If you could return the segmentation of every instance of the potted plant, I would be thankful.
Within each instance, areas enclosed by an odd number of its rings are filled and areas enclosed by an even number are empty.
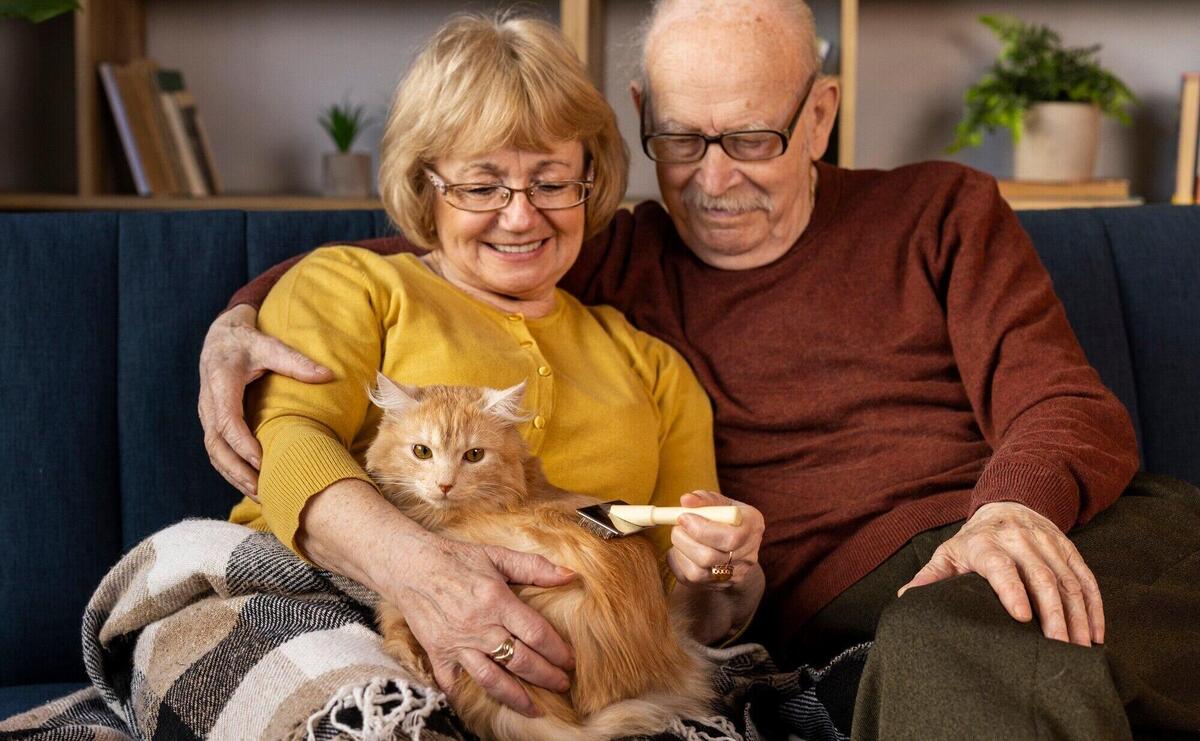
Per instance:
[[[956,137],[947,152],[981,144],[984,132],[1003,127],[1010,129],[1014,144],[1014,176],[1018,179],[1060,181],[1091,180],[1099,143],[1099,114],[1112,116],[1127,126],[1130,122],[1128,110],[1137,100],[1126,84],[1100,66],[1095,57],[1101,46],[1065,48],[1059,35],[1045,26],[1024,23],[1014,17],[985,15],[978,19],[995,33],[1002,43],[1000,55],[989,71],[965,92],[965,114],[956,128]]]
[[[368,123],[363,105],[352,105],[347,101],[329,106],[320,116],[319,123],[333,141],[337,151],[323,155],[323,195],[338,197],[369,197],[371,188],[371,160],[368,154],[351,152],[351,147]]]

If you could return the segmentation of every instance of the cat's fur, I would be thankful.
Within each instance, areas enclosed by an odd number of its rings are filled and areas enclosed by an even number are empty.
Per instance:
[[[597,500],[559,490],[545,479],[538,459],[530,455],[516,427],[523,419],[520,402],[523,385],[504,390],[447,386],[401,387],[380,374],[371,399],[385,411],[376,437],[366,455],[367,468],[386,497],[412,519],[434,532],[456,540],[498,545],[543,556],[576,572],[575,580],[562,587],[513,586],[518,597],[539,611],[574,649],[577,666],[565,695],[521,682],[543,715],[530,719],[494,701],[463,671],[457,681],[454,707],[473,732],[485,738],[518,741],[545,739],[603,739],[661,731],[675,716],[695,717],[707,714],[712,697],[710,664],[687,634],[684,617],[669,612],[653,546],[643,535],[605,541],[579,527],[574,509]],[[427,657],[396,607],[381,601],[377,615],[386,650],[419,678],[432,683]],[[473,463],[463,458],[467,450],[483,449],[483,459]],[[425,445],[433,457],[419,459],[412,446]],[[454,485],[444,495],[438,484]]]

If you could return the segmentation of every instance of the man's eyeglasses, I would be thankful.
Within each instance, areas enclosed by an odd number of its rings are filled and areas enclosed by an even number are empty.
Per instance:
[[[704,157],[710,144],[719,143],[727,155],[736,160],[749,161],[767,160],[783,155],[786,151],[817,76],[815,71],[807,81],[798,106],[784,130],[762,129],[727,132],[710,136],[697,133],[646,133],[646,113],[648,93],[642,97],[640,120],[642,148],[648,157],[657,162],[672,164],[697,162]]]
[[[524,193],[532,206],[540,210],[557,210],[571,208],[585,202],[590,196],[595,183],[591,180],[578,180],[535,182],[526,188],[513,188],[497,183],[465,183],[449,184],[431,169],[426,169],[426,175],[433,186],[452,207],[471,212],[485,212],[504,209],[518,191]]]

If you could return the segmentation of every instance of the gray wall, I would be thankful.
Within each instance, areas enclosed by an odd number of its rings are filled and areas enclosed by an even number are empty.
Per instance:
[[[283,193],[320,191],[320,155],[335,148],[316,121],[323,107],[349,96],[353,101],[365,104],[378,123],[382,121],[394,89],[420,45],[448,15],[447,5],[456,10],[488,10],[494,3],[358,0],[301,0],[284,4],[265,0],[157,0],[146,2],[147,54],[162,66],[182,69],[208,128],[218,170],[227,191]],[[381,126],[375,125],[355,146],[355,150],[371,152],[376,167]],[[558,2],[551,0],[522,3],[557,24]]]
[[[1169,200],[1174,184],[1180,73],[1200,69],[1200,3],[1195,0],[1141,0],[1132,3],[1101,0],[989,2],[930,0],[862,0],[860,11],[859,104],[857,120],[857,166],[888,168],[910,162],[934,158],[958,160],[1002,177],[1011,175],[1011,141],[1006,130],[990,136],[981,148],[950,156],[943,153],[962,111],[962,93],[989,67],[1000,47],[990,31],[976,21],[978,15],[1002,10],[1028,21],[1048,24],[1060,33],[1069,46],[1104,44],[1098,58],[1139,96],[1143,104],[1133,113],[1134,126],[1127,128],[1110,119],[1103,120],[1097,177],[1130,177],[1134,192],[1152,201]]]
[[[149,55],[165,67],[181,68],[208,124],[216,161],[227,190],[238,192],[317,192],[320,184],[320,154],[333,148],[315,121],[322,107],[349,95],[381,118],[394,87],[421,42],[452,9],[487,9],[496,3],[424,0],[300,0],[286,4],[270,0],[155,0],[146,2]],[[1070,44],[1104,43],[1102,59],[1144,99],[1130,130],[1105,121],[1098,175],[1132,177],[1136,191],[1150,200],[1167,200],[1173,183],[1179,74],[1187,69],[1200,70],[1200,0],[1079,0],[988,3],[977,0],[861,0],[857,166],[884,167],[941,157],[961,110],[961,93],[987,67],[999,46],[975,19],[980,13],[1002,11],[1055,26]],[[66,16],[39,26],[0,20],[0,190],[71,190],[74,186],[70,19]],[[632,152],[631,197],[650,197],[657,191],[652,168],[639,151],[636,116],[626,86],[637,61],[632,32],[648,6],[643,0],[607,0],[605,86]],[[980,148],[953,157],[1001,176],[1011,174],[1010,145],[1005,135],[995,135]],[[838,0],[816,0],[819,33],[837,39]],[[557,22],[558,0],[522,3]],[[380,131],[376,126],[355,148],[375,154]]]

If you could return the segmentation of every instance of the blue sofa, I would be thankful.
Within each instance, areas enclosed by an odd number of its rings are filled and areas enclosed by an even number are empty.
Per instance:
[[[85,678],[80,656],[80,617],[86,601],[106,570],[144,536],[186,516],[224,517],[236,494],[209,466],[196,413],[198,355],[207,326],[235,290],[270,265],[322,242],[383,236],[390,230],[382,212],[213,212],[0,214],[0,718],[81,686]],[[1145,469],[1200,483],[1200,207],[1153,207],[1022,213],[1021,219],[1034,240],[1089,358],[1131,412]]]

